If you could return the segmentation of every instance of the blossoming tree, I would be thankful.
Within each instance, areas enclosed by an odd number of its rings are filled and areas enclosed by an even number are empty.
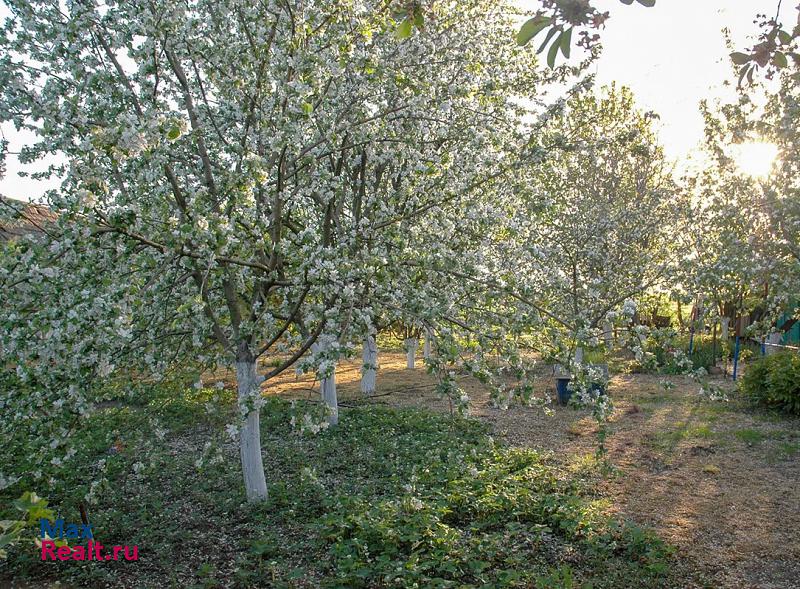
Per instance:
[[[536,86],[538,78],[532,57],[514,45],[509,10],[486,0],[437,3],[424,29],[409,34],[382,2],[204,1],[190,4],[168,0],[104,5],[78,1],[65,7],[42,1],[9,1],[12,14],[0,37],[0,118],[37,135],[22,157],[31,161],[58,152],[67,162],[49,171],[63,178],[61,189],[47,196],[59,218],[42,240],[14,243],[2,266],[3,313],[0,346],[16,368],[19,386],[3,394],[3,409],[13,416],[2,427],[29,427],[69,458],[69,433],[92,407],[96,388],[119,373],[160,376],[177,365],[235,365],[241,416],[240,451],[247,497],[263,499],[267,492],[260,445],[260,385],[305,357],[325,377],[350,343],[363,338],[376,302],[370,282],[408,283],[393,252],[420,249],[412,243],[416,223],[431,216],[458,217],[462,205],[506,171],[507,141],[515,139],[519,111],[508,97]],[[260,374],[258,360],[276,358],[276,365]],[[423,246],[448,252],[448,243],[437,239]],[[327,390],[325,400],[336,412],[335,388]]]
[[[765,209],[769,218],[773,238],[771,244],[775,250],[774,255],[784,258],[784,270],[774,280],[785,305],[789,296],[796,296],[800,289],[800,185],[798,181],[800,138],[797,122],[800,112],[800,85],[798,81],[798,66],[783,74],[779,90],[771,96],[766,106],[766,117],[754,119],[754,127],[765,139],[774,143],[778,150],[775,165],[765,187]]]
[[[706,125],[705,151],[707,162],[705,168],[689,179],[688,188],[695,202],[692,218],[693,245],[691,258],[687,262],[685,283],[709,300],[713,317],[720,315],[737,316],[754,311],[761,320],[752,331],[761,337],[768,334],[777,315],[787,310],[797,292],[799,272],[797,249],[799,229],[796,201],[795,163],[796,127],[793,117],[796,110],[796,74],[785,72],[779,91],[768,95],[765,107],[755,97],[766,89],[757,85],[741,91],[737,100],[712,107],[704,103],[702,110]],[[771,170],[765,168],[763,176],[750,175],[746,169],[750,155],[740,149],[754,143],[772,142],[778,149],[776,161]]]
[[[531,167],[520,189],[520,208],[510,227],[514,247],[521,253],[514,260],[520,265],[503,270],[527,291],[536,292],[551,315],[546,318],[558,347],[579,351],[587,343],[596,344],[600,334],[609,330],[608,322],[619,318],[625,302],[628,316],[631,312],[630,302],[640,295],[667,283],[678,259],[677,237],[685,207],[671,180],[670,169],[655,138],[651,114],[637,110],[629,89],[610,87],[597,94],[588,91],[571,98],[563,112],[551,119],[539,139],[551,154],[540,166]]]

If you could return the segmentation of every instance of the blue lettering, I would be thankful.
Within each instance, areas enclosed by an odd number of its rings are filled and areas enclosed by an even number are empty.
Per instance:
[[[40,537],[44,538],[48,537],[54,539],[63,537],[64,533],[64,519],[57,519],[54,523],[54,527],[51,527],[50,522],[46,519],[42,518],[40,521]]]

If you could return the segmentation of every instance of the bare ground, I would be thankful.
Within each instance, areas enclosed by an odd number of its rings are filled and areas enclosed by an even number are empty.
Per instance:
[[[800,421],[767,416],[749,409],[737,402],[710,401],[699,394],[697,384],[682,377],[672,377],[675,388],[666,393],[655,375],[614,375],[609,388],[615,403],[607,446],[615,471],[601,482],[601,492],[609,498],[610,512],[652,527],[662,538],[676,547],[680,560],[696,579],[686,587],[711,587],[723,589],[800,589]],[[471,415],[489,423],[497,437],[512,445],[551,451],[568,466],[590,461],[596,448],[596,425],[587,412],[554,406],[551,416],[536,408],[518,407],[502,410],[492,407],[487,390],[469,378],[459,383],[471,395]],[[403,406],[419,406],[447,412],[450,404],[433,393],[434,380],[421,366],[407,371],[403,353],[381,354],[377,396],[369,402]],[[298,398],[318,399],[318,383],[311,377],[287,373],[270,383],[265,393]],[[360,361],[341,364],[336,375],[341,404],[363,402],[359,391]],[[539,385],[554,395],[552,379],[544,377]],[[217,374],[218,379],[230,380],[230,374]]]

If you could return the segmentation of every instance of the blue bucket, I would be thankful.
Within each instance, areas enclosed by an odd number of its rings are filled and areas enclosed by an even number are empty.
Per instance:
[[[591,388],[591,392],[595,393],[599,396],[605,395],[606,393],[606,387],[604,384],[600,383],[592,383]]]
[[[572,395],[572,391],[569,385],[572,379],[563,377],[561,378],[556,378],[556,387],[558,403],[563,406],[567,406]],[[601,383],[592,383],[590,390],[597,395],[601,396],[606,394],[606,385]]]
[[[559,404],[565,406],[567,405],[571,397],[572,391],[570,390],[569,385],[571,378],[556,378],[556,386],[558,401]]]

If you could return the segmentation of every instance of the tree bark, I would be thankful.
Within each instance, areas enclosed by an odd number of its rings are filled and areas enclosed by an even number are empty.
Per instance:
[[[364,340],[362,354],[362,366],[361,389],[362,393],[366,396],[370,396],[374,394],[376,389],[376,375],[378,364],[378,349],[374,334],[369,334]]]
[[[256,362],[250,353],[236,363],[238,397],[240,407],[247,407],[247,414],[240,433],[240,454],[247,499],[253,502],[267,499],[267,488],[261,451],[259,406],[258,402],[260,395],[260,384],[263,379],[256,373]]]
[[[404,341],[407,355],[407,369],[415,369],[415,356],[418,345],[418,338],[409,338]]]
[[[717,350],[717,322],[715,318],[712,321],[712,366],[716,367],[716,363],[717,357],[716,358]]]

